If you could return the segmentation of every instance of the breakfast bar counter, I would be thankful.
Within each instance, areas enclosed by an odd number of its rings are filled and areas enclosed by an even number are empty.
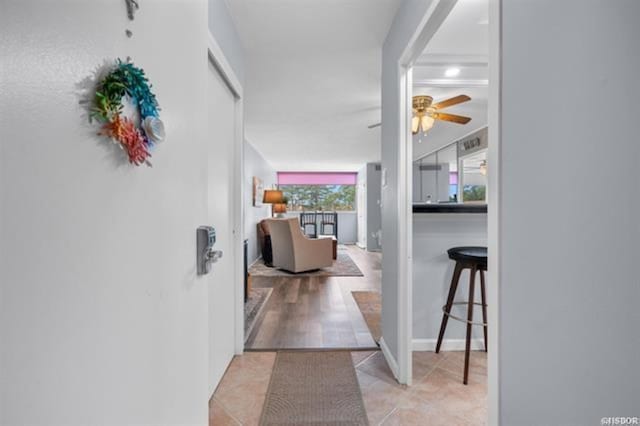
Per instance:
[[[459,203],[413,203],[413,213],[483,213],[487,213],[487,204],[473,204],[467,203],[463,204]]]
[[[459,246],[487,246],[487,204],[418,204],[413,205],[413,315],[414,319],[413,332],[415,350],[434,350],[442,317],[442,307],[446,301],[455,263],[448,258],[447,249]],[[443,350],[464,350],[465,329],[464,324],[452,321],[447,328]],[[473,331],[472,347],[483,347],[482,338],[482,327]],[[467,294],[469,270],[465,270],[460,279],[460,294]],[[466,306],[455,305],[453,314],[462,317],[466,317]],[[479,309],[476,313],[476,318],[481,318]]]

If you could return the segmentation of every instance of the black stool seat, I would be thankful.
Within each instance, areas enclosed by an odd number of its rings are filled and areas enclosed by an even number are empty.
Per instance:
[[[471,334],[471,327],[474,325],[482,325],[484,333],[485,351],[487,350],[487,320],[485,284],[484,272],[487,271],[487,248],[475,246],[465,246],[461,247],[455,247],[447,250],[449,258],[456,262],[447,300],[446,304],[443,307],[443,316],[435,352],[439,353],[444,336],[449,317],[450,318],[466,323],[465,361],[463,382],[466,386],[468,379]],[[469,300],[462,302],[454,302],[456,292],[461,274],[464,269],[470,269],[469,280]],[[452,315],[451,310],[453,305],[467,305],[467,318],[465,319]],[[476,273],[480,273],[481,303],[476,302],[474,296]],[[478,305],[482,307],[483,322],[473,322],[473,309],[474,305]]]
[[[479,265],[484,265],[486,268],[487,262],[487,247],[468,246],[463,247],[455,247],[447,250],[448,255],[451,260],[457,261],[461,261],[467,263],[475,263]]]

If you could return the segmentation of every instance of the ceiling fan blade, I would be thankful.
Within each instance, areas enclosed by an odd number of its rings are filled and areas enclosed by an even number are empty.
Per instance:
[[[458,96],[439,102],[433,105],[433,107],[437,109],[441,109],[445,108],[465,102],[466,102],[472,99],[469,96],[465,95],[458,95]]]
[[[374,123],[376,124],[372,124],[366,127],[370,128],[368,129],[374,129],[372,128],[380,127],[382,123]]]
[[[453,114],[442,113],[438,112],[433,114],[433,118],[440,120],[452,122],[459,124],[467,124],[471,119],[472,118]]]

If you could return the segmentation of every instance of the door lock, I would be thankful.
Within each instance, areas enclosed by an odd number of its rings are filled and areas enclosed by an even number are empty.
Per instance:
[[[208,226],[201,226],[197,228],[197,271],[198,275],[204,275],[210,272],[212,264],[218,261],[223,256],[223,252],[220,250],[212,250],[216,242],[216,233],[215,228]]]

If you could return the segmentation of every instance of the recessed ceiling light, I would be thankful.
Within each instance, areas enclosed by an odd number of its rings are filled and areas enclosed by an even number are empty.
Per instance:
[[[461,68],[454,67],[450,67],[452,68],[448,68],[445,72],[445,76],[448,77],[455,77],[459,75],[461,70],[459,69]]]

